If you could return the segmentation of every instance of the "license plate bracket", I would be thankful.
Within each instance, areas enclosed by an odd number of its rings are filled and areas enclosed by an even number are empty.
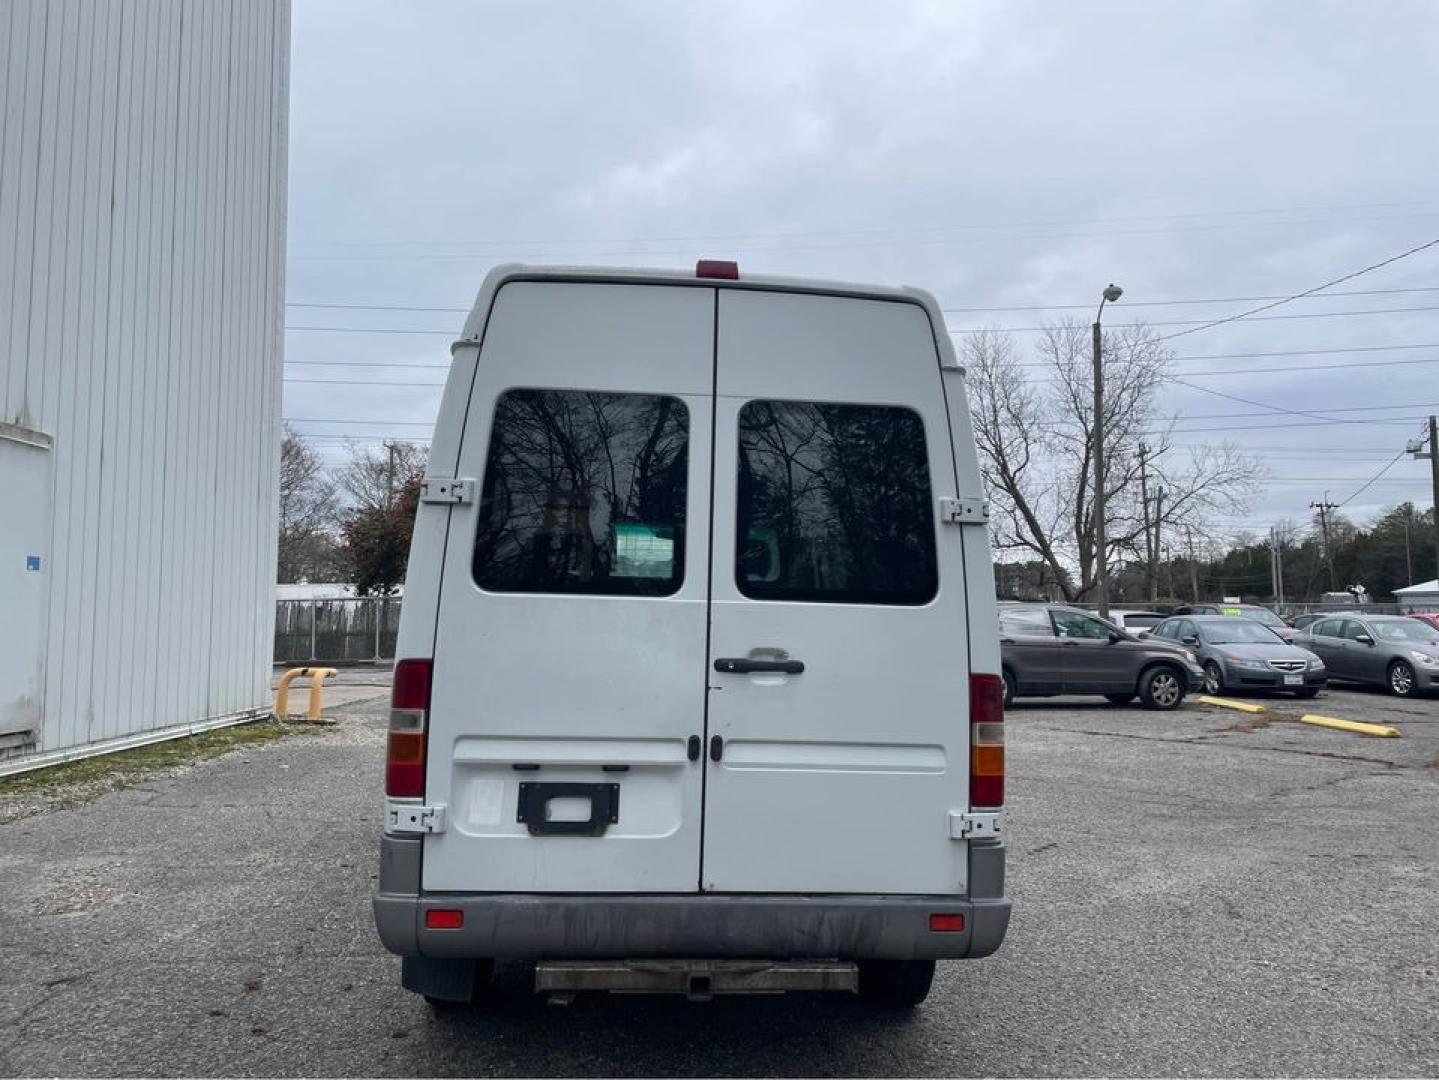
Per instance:
[[[531,835],[601,836],[619,820],[619,783],[520,782],[516,821],[526,825]],[[589,819],[551,820],[548,805],[555,799],[583,799],[589,802]]]
[[[1284,685],[1289,686],[1302,686],[1304,681],[1303,675],[1299,674],[1284,674]]]

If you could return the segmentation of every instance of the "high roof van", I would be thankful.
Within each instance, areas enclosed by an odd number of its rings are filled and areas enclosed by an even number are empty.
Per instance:
[[[964,379],[933,296],[920,291],[739,275],[735,264],[703,261],[695,272],[502,267],[489,274],[453,353],[414,529],[394,677],[386,767],[386,824],[374,911],[383,944],[402,957],[402,983],[437,1005],[472,1000],[499,959],[534,960],[534,989],[562,1000],[584,990],[672,991],[691,995],[799,989],[846,989],[883,1005],[913,1006],[927,994],[937,959],[985,957],[1002,943],[1011,908],[1004,890],[1002,682],[991,554]]]

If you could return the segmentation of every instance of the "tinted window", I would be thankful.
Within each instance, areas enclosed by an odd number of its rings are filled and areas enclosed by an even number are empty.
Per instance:
[[[1178,620],[1169,619],[1159,624],[1152,632],[1156,636],[1172,639],[1177,637]]]
[[[1059,637],[1068,638],[1108,639],[1111,633],[1111,628],[1099,620],[1078,612],[1060,610],[1051,613]]]
[[[1048,612],[1044,609],[1025,609],[1015,610],[1001,610],[1000,617],[1001,634],[1012,636],[1055,637],[1054,630],[1049,618]]]
[[[484,589],[503,592],[664,595],[676,592],[683,580],[688,421],[684,403],[673,397],[548,390],[512,390],[499,397],[487,459],[473,562],[474,579]]]
[[[1200,626],[1205,642],[1212,644],[1255,643],[1274,644],[1283,641],[1274,632],[1265,626],[1246,618],[1236,618],[1218,622],[1207,623]]]
[[[1311,629],[1311,633],[1318,636],[1335,637],[1341,637],[1342,624],[1340,620],[1326,619],[1315,623]]]
[[[894,407],[751,401],[739,412],[738,507],[736,526],[736,583],[741,593],[755,599],[844,603],[923,604],[935,596],[937,581],[933,505],[922,420],[914,411]]]
[[[1162,621],[1163,617],[1156,614],[1142,614],[1136,613],[1123,616],[1124,625],[1126,629],[1134,628],[1141,629],[1153,627],[1157,625]]]
[[[1361,623],[1355,620],[1349,619],[1343,620],[1342,627],[1342,635],[1345,639],[1354,640],[1361,636],[1369,633],[1368,629]]]

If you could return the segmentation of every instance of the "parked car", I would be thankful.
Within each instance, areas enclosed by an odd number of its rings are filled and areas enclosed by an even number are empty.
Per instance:
[[[702,262],[693,272],[502,266],[487,277],[454,351],[414,526],[394,677],[386,772],[386,825],[373,912],[383,945],[402,957],[401,982],[437,1006],[472,1000],[499,957],[535,960],[535,991],[622,990],[692,994],[809,989],[850,990],[879,1005],[912,1006],[927,995],[938,958],[984,957],[1001,945],[1011,909],[1004,891],[1002,682],[992,559],[964,378],[935,299],[925,292],[740,275],[734,264]]]
[[[1194,615],[1172,617],[1154,629],[1153,636],[1182,643],[1195,652],[1204,670],[1206,691],[1211,694],[1240,689],[1287,690],[1302,698],[1314,697],[1327,681],[1324,663],[1313,653],[1287,643],[1268,627],[1251,619],[1228,616]]]
[[[1138,696],[1145,707],[1162,710],[1174,709],[1188,692],[1203,688],[1204,674],[1191,651],[1180,644],[1149,638],[1139,639],[1085,611],[1060,605],[1006,605],[1000,609],[1000,636],[1006,705],[1017,697],[1038,697],[1062,694],[1099,694],[1116,704],[1126,704]]]
[[[1305,613],[1294,616],[1289,622],[1290,627],[1296,631],[1304,630],[1318,620],[1335,615],[1352,614],[1362,614],[1358,609],[1337,609]]]
[[[1260,605],[1241,604],[1196,603],[1175,607],[1173,615],[1207,615],[1248,618],[1267,626],[1283,639],[1287,641],[1291,640],[1297,632],[1273,611]]]
[[[1123,630],[1136,636],[1143,631],[1150,630],[1165,620],[1166,616],[1158,612],[1143,610],[1119,609],[1111,609],[1109,613],[1109,621]]]
[[[1412,613],[1408,617],[1419,620],[1439,630],[1439,613]]]
[[[1296,639],[1296,644],[1316,654],[1325,664],[1330,680],[1382,685],[1396,696],[1407,697],[1439,687],[1439,630],[1422,621],[1405,616],[1361,614],[1327,617],[1311,624]]]

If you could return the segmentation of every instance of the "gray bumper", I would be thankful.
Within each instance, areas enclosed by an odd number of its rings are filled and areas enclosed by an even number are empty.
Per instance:
[[[749,958],[782,959],[958,958],[987,956],[1000,946],[1008,925],[1011,901],[1003,895],[1004,847],[999,844],[970,844],[970,896],[883,896],[678,894],[670,895],[418,893],[420,841],[388,836],[384,840],[380,886],[373,899],[379,938],[392,953],[438,959],[511,958]],[[463,929],[425,930],[424,912],[434,907],[463,911]],[[963,931],[933,932],[928,928],[931,913],[960,913],[966,917]]]

